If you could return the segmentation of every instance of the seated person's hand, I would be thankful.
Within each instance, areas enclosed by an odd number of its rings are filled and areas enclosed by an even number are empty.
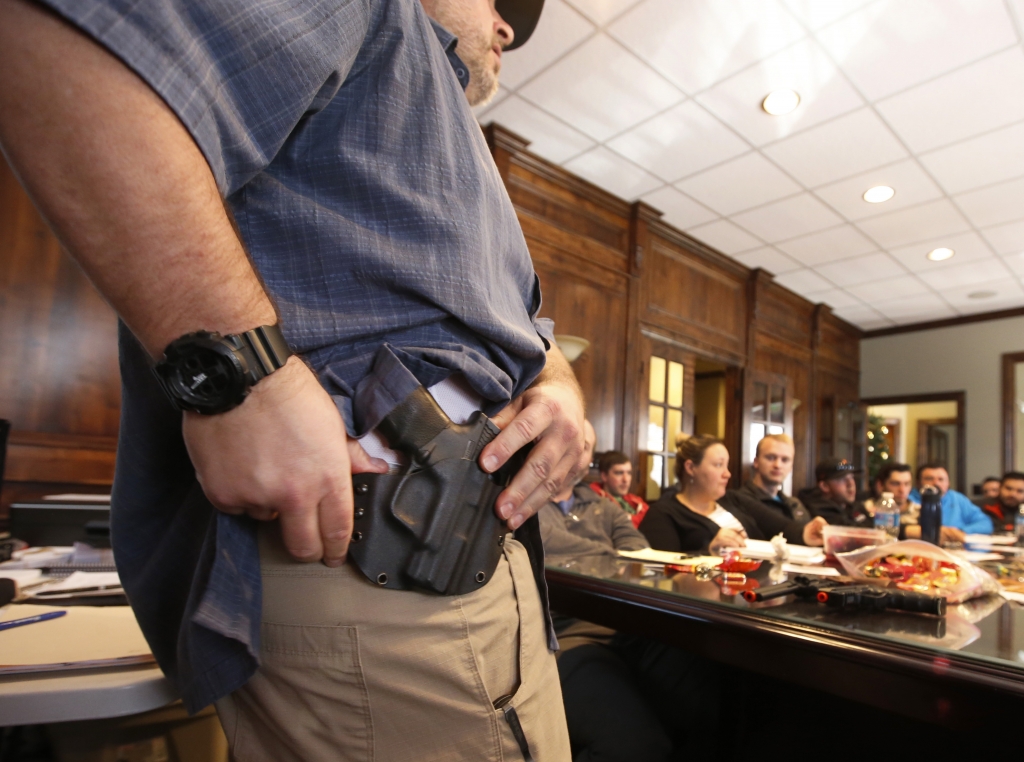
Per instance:
[[[823,546],[823,528],[827,525],[827,521],[821,517],[816,517],[806,524],[803,529],[803,539],[804,545],[811,546]]]
[[[720,549],[744,547],[747,534],[743,531],[738,531],[722,527],[708,546],[711,553],[717,554]]]
[[[950,526],[942,526],[940,530],[940,544],[951,543],[964,543],[966,538],[965,534],[961,529]]]

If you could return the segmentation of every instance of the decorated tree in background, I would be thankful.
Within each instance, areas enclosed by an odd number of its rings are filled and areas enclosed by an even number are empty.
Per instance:
[[[893,457],[889,447],[889,429],[885,424],[884,419],[876,415],[868,415],[867,447],[869,484],[874,485],[876,476],[881,468]]]

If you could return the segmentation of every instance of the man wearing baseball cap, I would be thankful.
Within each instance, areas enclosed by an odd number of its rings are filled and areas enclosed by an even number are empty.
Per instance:
[[[471,109],[495,93],[502,51],[526,42],[538,20],[541,0],[237,0],[122,2],[115,0],[0,0],[0,148],[58,236],[120,316],[121,426],[111,519],[115,556],[126,592],[154,654],[191,713],[215,702],[235,760],[566,760],[570,755],[546,608],[536,511],[584,463],[582,394],[540,311],[540,290],[518,220]],[[481,425],[480,410],[501,430],[491,441],[480,434],[459,473],[482,491],[494,507],[478,524],[495,527],[480,550],[490,561],[435,589],[411,558],[378,541],[378,556],[360,555],[383,526],[419,543],[419,512],[477,504],[436,500],[397,515],[397,484],[426,440]],[[496,495],[485,485],[531,440],[523,467],[503,470]],[[445,545],[454,533],[429,536]]]
[[[863,472],[845,459],[829,458],[817,464],[815,471],[817,486],[802,490],[799,495],[801,501],[813,515],[822,517],[830,524],[847,526],[868,527],[873,526],[873,520],[856,497],[857,487],[855,476]]]

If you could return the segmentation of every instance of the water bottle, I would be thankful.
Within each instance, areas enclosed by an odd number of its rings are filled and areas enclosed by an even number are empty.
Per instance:
[[[941,494],[934,486],[926,486],[921,491],[921,507],[919,519],[922,540],[938,545],[940,544],[941,524],[942,517],[941,512]]]
[[[890,541],[894,541],[898,540],[900,524],[900,510],[895,504],[893,492],[883,492],[881,496],[881,500],[876,504],[874,518],[874,527],[883,529],[886,533]]]
[[[1015,522],[1014,527],[1018,545],[1024,545],[1024,505],[1020,505],[1018,512],[1015,517]]]

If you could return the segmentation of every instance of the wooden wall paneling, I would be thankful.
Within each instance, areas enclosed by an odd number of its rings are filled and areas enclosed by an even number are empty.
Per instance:
[[[0,417],[12,421],[12,433],[5,478],[7,482],[26,481],[77,482],[79,475],[91,483],[111,483],[113,472],[112,451],[119,423],[120,389],[116,337],[116,316],[73,261],[65,254],[6,163],[0,161],[0,358]]]
[[[745,294],[747,269],[721,255],[711,252],[660,222],[650,224],[650,242],[644,256],[641,293],[642,305],[640,320],[642,324],[681,337],[701,354],[741,367],[746,361],[746,303]]]

